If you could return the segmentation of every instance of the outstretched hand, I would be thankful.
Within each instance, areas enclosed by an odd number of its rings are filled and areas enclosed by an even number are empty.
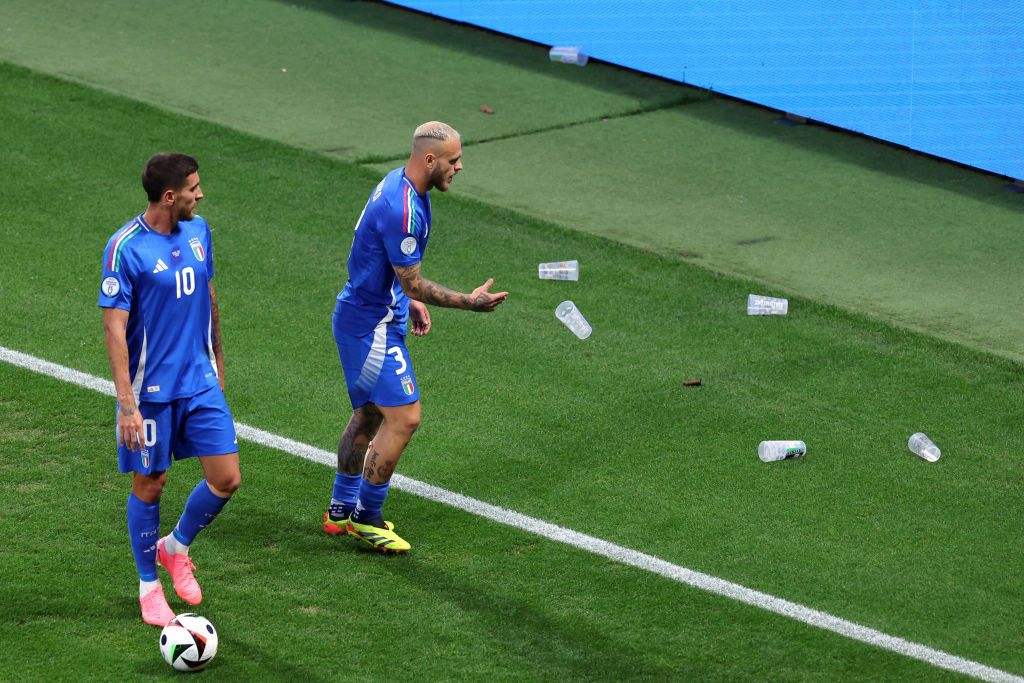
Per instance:
[[[472,306],[471,310],[482,312],[491,312],[508,297],[508,292],[489,293],[488,291],[493,282],[493,278],[489,278],[485,283],[471,292],[470,297]]]

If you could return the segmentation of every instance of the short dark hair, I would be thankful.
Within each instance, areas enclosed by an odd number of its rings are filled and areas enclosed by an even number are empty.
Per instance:
[[[146,163],[141,176],[142,184],[147,194],[149,201],[154,202],[158,201],[166,189],[178,191],[184,186],[189,175],[198,171],[198,162],[190,156],[179,153],[163,153],[154,154]]]

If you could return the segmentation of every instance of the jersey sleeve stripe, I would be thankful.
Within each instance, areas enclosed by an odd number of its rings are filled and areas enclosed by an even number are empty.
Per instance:
[[[119,268],[120,257],[124,244],[132,237],[141,231],[141,227],[136,223],[132,223],[119,234],[115,239],[111,247],[109,259],[107,265],[107,270],[117,272]]]
[[[404,191],[404,228],[403,232],[410,234],[415,234],[415,211],[413,201],[413,193],[411,188],[405,186]]]
[[[409,187],[401,187],[401,232],[409,232]]]

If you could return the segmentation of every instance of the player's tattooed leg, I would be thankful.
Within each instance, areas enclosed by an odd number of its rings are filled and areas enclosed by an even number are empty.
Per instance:
[[[350,475],[359,474],[364,465],[364,459],[371,441],[380,426],[383,416],[377,408],[368,404],[356,410],[353,414],[341,437],[338,448],[337,468],[339,472]]]
[[[364,478],[368,481],[373,481],[375,474],[375,469],[377,465],[378,454],[373,447],[372,442],[368,446],[365,456],[363,474]]]
[[[397,464],[397,458],[388,458],[382,455],[376,450],[371,441],[366,453],[366,457],[364,462],[363,475],[368,482],[378,484],[389,481]]]

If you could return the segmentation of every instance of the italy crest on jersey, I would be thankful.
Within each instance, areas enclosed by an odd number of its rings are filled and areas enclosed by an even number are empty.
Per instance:
[[[189,240],[189,244],[197,260],[201,262],[204,261],[205,256],[205,252],[199,238],[197,237],[193,237]]]
[[[401,378],[401,383],[403,391],[407,395],[412,395],[414,391],[414,386],[410,375],[406,375]]]

